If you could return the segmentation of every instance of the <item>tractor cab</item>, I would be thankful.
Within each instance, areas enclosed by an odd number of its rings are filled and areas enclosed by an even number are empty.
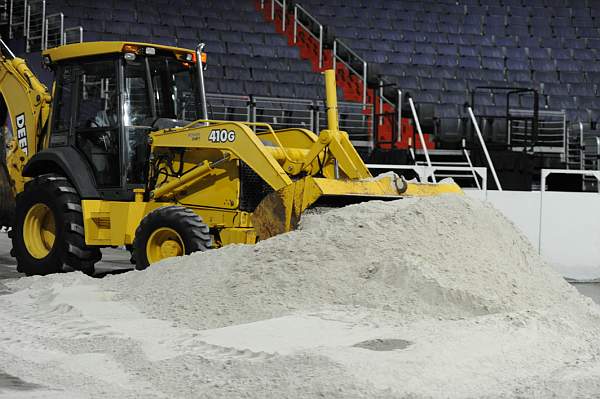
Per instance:
[[[199,84],[202,79],[202,71],[196,68],[198,55],[205,62],[205,54],[201,52],[165,46],[137,43],[113,42],[98,42],[68,45],[48,50],[43,54],[45,64],[55,71],[55,80],[52,116],[50,122],[49,148],[68,146],[76,148],[89,166],[94,177],[96,189],[106,198],[122,200],[132,200],[133,188],[143,187],[146,178],[148,151],[148,132],[180,126],[202,117],[203,84]]]

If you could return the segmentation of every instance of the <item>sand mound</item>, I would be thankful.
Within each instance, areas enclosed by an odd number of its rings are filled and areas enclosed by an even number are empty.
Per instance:
[[[312,310],[331,305],[361,306],[399,313],[404,317],[420,317],[453,318],[547,306],[575,299],[579,295],[542,261],[515,227],[490,206],[466,197],[445,196],[432,198],[407,199],[391,202],[370,202],[305,216],[299,230],[264,241],[254,246],[238,245],[163,262],[146,271],[111,277],[105,286],[118,292],[120,299],[134,302],[150,316],[177,321],[194,328],[211,328],[275,317],[299,310]]]
[[[516,228],[489,205],[459,195],[360,204],[305,216],[300,229],[250,246],[236,245],[159,263],[142,272],[133,272],[97,280],[78,273],[20,279],[7,285],[14,293],[0,296],[0,371],[49,389],[43,392],[60,392],[58,397],[129,398],[336,398],[597,397],[600,392],[600,310],[589,300],[582,297],[543,262]]]

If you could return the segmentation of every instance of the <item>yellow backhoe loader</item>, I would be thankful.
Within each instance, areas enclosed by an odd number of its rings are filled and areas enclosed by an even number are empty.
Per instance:
[[[344,132],[338,130],[334,71],[325,72],[329,128],[317,134],[298,128],[274,131],[269,124],[208,120],[203,73],[207,60],[201,44],[194,50],[152,44],[121,42],[91,42],[65,45],[43,52],[43,63],[55,73],[52,95],[21,60],[1,41],[0,76],[0,116],[5,119],[6,162],[0,171],[1,218],[12,225],[12,254],[17,259],[19,271],[29,275],[53,273],[73,269],[92,274],[102,247],[126,246],[132,251],[137,270],[163,259],[235,243],[250,243],[295,229],[304,210],[319,205],[338,206],[374,199],[395,199],[405,195],[430,195],[461,190],[454,184],[418,185],[393,177],[373,178]]]

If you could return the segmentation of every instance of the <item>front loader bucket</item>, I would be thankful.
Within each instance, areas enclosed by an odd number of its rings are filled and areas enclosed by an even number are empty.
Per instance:
[[[454,183],[431,184],[405,183],[398,184],[399,180],[389,177],[360,180],[341,180],[322,178],[314,178],[309,176],[296,181],[280,190],[267,195],[254,211],[252,219],[258,239],[264,239],[296,229],[302,214],[308,208],[317,206],[334,207],[339,207],[372,200],[383,200],[387,201],[400,199],[404,196],[425,196],[440,195],[446,193],[462,193],[461,189]]]

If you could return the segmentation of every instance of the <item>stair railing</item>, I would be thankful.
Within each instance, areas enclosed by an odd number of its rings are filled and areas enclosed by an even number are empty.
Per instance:
[[[472,122],[476,132],[479,142],[484,152],[488,166],[489,167],[493,177],[498,190],[502,192],[502,188],[500,183],[494,166],[488,151],[487,146],[484,140],[478,123],[471,107],[472,106],[468,106],[467,109]]]
[[[365,107],[367,103],[367,71],[368,65],[366,61],[355,52],[347,45],[339,39],[335,39],[333,43],[333,68],[335,71],[337,60],[347,67],[351,73],[355,74],[362,82],[363,89],[362,92],[362,102]],[[349,60],[344,60],[340,54],[340,50],[348,54],[362,66],[362,71],[360,72],[356,70]]]
[[[293,41],[295,45],[297,43],[298,27],[299,25],[301,27],[316,40],[317,40],[319,44],[319,48],[318,61],[319,68],[323,68],[323,58],[324,28],[322,24],[313,16],[309,13],[299,4],[295,4],[294,9]],[[317,28],[319,32],[313,32],[313,28],[303,24],[299,19],[299,17],[303,17],[309,19]]]
[[[478,179],[477,174],[473,166],[472,162],[470,158],[469,152],[466,147],[466,139],[462,137],[461,143],[462,151],[472,175],[476,185],[479,190],[481,190],[481,186]]]
[[[421,127],[419,119],[416,110],[412,97],[408,96],[408,101],[410,106],[417,131],[421,145],[426,161],[428,168],[432,168],[432,165],[428,150]],[[433,182],[437,184],[436,178],[433,172],[431,174]]]

